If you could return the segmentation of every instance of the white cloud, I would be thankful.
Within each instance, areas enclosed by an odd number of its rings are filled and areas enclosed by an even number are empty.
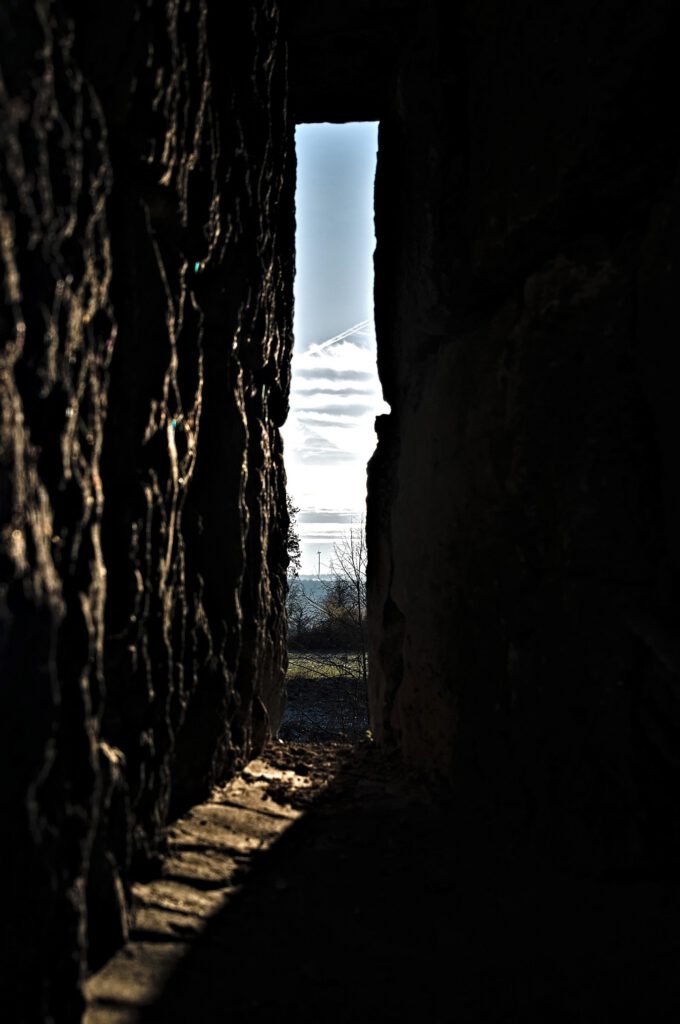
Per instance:
[[[365,503],[365,485],[366,463],[374,449],[376,441],[373,425],[374,417],[390,410],[383,400],[377,375],[374,326],[366,321],[294,355],[289,419],[283,430],[289,489],[296,504],[304,509],[326,509],[360,515]]]

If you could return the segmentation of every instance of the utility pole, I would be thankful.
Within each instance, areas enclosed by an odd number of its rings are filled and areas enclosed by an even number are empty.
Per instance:
[[[321,552],[319,549],[318,554],[318,575],[320,578],[320,566]]]

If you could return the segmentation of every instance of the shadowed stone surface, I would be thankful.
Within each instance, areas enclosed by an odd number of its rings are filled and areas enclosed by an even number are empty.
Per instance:
[[[2,871],[9,884],[0,1006],[15,1024],[74,1024],[81,1016],[80,980],[126,940],[132,879],[154,871],[166,824],[259,752],[281,718],[285,661],[285,482],[279,428],[287,415],[293,266],[291,119],[381,118],[376,199],[376,310],[380,376],[392,413],[378,420],[379,445],[369,469],[368,521],[372,731],[410,765],[451,785],[455,799],[418,818],[424,839],[410,846],[453,891],[484,845],[475,828],[536,839],[548,861],[579,867],[585,877],[641,879],[603,900],[595,882],[575,894],[574,908],[597,901],[596,925],[571,960],[536,943],[515,947],[513,922],[523,912],[509,873],[492,898],[510,900],[500,933],[491,909],[465,905],[474,943],[456,939],[471,966],[456,992],[460,1008],[487,1008],[468,986],[484,984],[489,929],[499,943],[491,1007],[506,1013],[537,1005],[550,1016],[567,961],[593,997],[564,1003],[574,1017],[626,1007],[626,993],[644,1018],[644,996],[631,979],[637,933],[664,965],[676,939],[660,911],[655,879],[677,872],[680,849],[679,562],[677,275],[679,126],[663,101],[677,92],[677,11],[667,0],[420,2],[333,3],[185,0],[88,4],[81,0],[6,0],[0,9],[0,814],[6,827]],[[362,884],[372,916],[358,979],[382,977],[367,1008],[376,1020],[381,999],[406,974],[404,921],[393,895],[408,868],[397,857],[388,887],[379,890],[380,851]],[[447,994],[426,989],[433,972],[448,985],[445,945],[458,902],[446,909],[429,897],[408,906],[422,935],[413,1004],[436,1020]],[[273,888],[254,915],[274,964],[296,901]],[[315,857],[301,860],[304,904],[316,914],[344,866],[339,854],[313,883]],[[211,996],[222,1015],[252,1009],[252,977],[228,992],[219,983],[217,958]],[[468,861],[454,859],[436,816],[449,816],[470,841]],[[536,998],[513,1000],[513,976],[538,957]],[[617,956],[605,954],[628,902],[636,920]],[[338,972],[314,980],[316,1020]],[[531,933],[543,935],[546,903],[538,887]],[[357,825],[352,812],[337,823],[336,853]],[[337,1011],[354,1018],[362,1006],[344,990]],[[587,959],[601,963],[609,986],[598,990]],[[338,947],[353,931],[348,901]],[[355,851],[351,879],[362,879],[363,853]],[[238,927],[224,948],[241,948]]]
[[[14,1023],[79,1020],[78,984],[85,962],[97,967],[124,941],[128,927],[129,874],[153,859],[164,823],[259,751],[281,716],[284,667],[285,503],[280,427],[287,410],[292,282],[292,173],[285,91],[285,59],[274,2],[239,5],[233,11],[201,0],[96,5],[39,0],[3,4],[0,19],[0,386],[2,390],[0,524],[0,672],[2,679],[2,811],[13,841],[2,852],[20,907],[8,910],[2,1009]]]
[[[437,1024],[553,1020],[565,1024],[617,1019],[672,1021],[680,1009],[680,980],[674,965],[680,926],[678,881],[605,880],[558,872],[481,813],[470,821],[444,796],[402,774],[370,749],[291,744],[269,748],[238,783],[231,783],[171,829],[162,878],[136,888],[140,902],[140,934],[88,986],[92,1001],[85,1024],[182,1024],[199,1016],[202,1024],[233,1022],[397,1022],[423,1019]],[[236,880],[228,875],[235,858],[240,868]]]
[[[311,773],[301,764],[299,773],[287,766],[279,765],[280,757],[251,761],[245,774],[213,790],[209,801],[197,806],[166,830],[165,851],[156,877],[134,885],[132,899],[134,922],[129,941],[86,985],[88,1008],[83,1024],[134,1024],[161,999],[171,979],[196,942],[200,942],[216,914],[225,912],[238,896],[260,857],[291,824],[299,818],[313,788],[316,797],[328,781],[320,776],[335,769],[331,757],[318,757]]]
[[[395,92],[381,120],[376,195],[376,312],[380,376],[392,414],[379,420],[379,450],[370,464],[368,514],[370,612],[372,635],[372,719],[377,738],[397,744],[411,764],[434,769],[463,788],[472,802],[488,803],[537,831],[560,858],[585,864],[676,865],[680,854],[678,593],[677,520],[678,475],[668,448],[680,434],[679,405],[671,403],[668,382],[677,376],[676,248],[669,247],[677,210],[679,129],[665,118],[662,98],[676,91],[675,13],[666,2],[591,4],[455,4],[421,4],[419,26],[402,53]]]
[[[296,122],[330,122],[375,121],[382,117],[394,94],[401,50],[405,41],[412,34],[417,18],[418,3],[413,0],[351,0],[282,0],[283,27],[289,41],[290,77],[290,104]]]

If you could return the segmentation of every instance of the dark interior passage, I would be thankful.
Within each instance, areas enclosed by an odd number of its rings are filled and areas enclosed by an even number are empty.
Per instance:
[[[280,434],[289,402],[294,244],[294,123],[302,121],[380,120],[376,212],[375,300],[379,374],[391,414],[378,418],[378,448],[369,468],[368,520],[371,728],[379,746],[450,793],[457,834],[484,851],[482,821],[534,852],[546,869],[591,879],[573,900],[606,906],[609,879],[637,879],[620,893],[658,965],[675,951],[671,929],[646,927],[664,878],[669,915],[680,856],[678,651],[677,276],[679,129],[661,101],[677,92],[677,11],[664,0],[551,3],[261,0],[228,6],[211,0],[87,5],[71,0],[34,0],[0,6],[0,644],[3,862],[8,880],[2,1007],[12,1022],[70,1024],[81,1019],[83,981],[121,947],[130,931],[133,881],[156,870],[168,824],[261,752],[280,722],[285,664],[286,487]],[[400,898],[388,876],[387,889],[369,888],[377,930],[394,922]],[[631,961],[634,937],[607,946],[617,978]],[[434,859],[456,876],[445,839]],[[403,950],[430,949],[405,932]],[[396,816],[394,840],[409,847]],[[583,1011],[609,997],[604,986]]]

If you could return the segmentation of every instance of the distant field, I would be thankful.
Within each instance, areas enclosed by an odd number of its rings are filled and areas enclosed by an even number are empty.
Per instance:
[[[325,651],[311,652],[289,652],[288,679],[341,679],[354,678],[361,675],[361,656],[357,653]]]
[[[361,660],[359,654],[342,652],[323,651],[319,652],[295,652],[289,655],[286,707],[278,736],[284,740],[315,742],[319,741],[356,739],[365,734],[368,724],[366,689],[361,677]]]

